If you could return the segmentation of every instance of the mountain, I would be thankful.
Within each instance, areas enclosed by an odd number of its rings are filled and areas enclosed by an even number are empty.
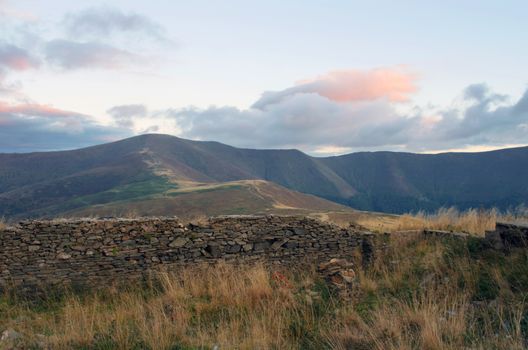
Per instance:
[[[220,190],[229,192],[224,203],[227,212],[237,213],[236,207],[228,209],[238,195],[247,199],[238,212],[243,213],[250,210],[250,203],[257,203],[258,188],[273,187],[272,193],[257,210],[264,211],[280,206],[281,201],[272,198],[278,196],[304,196],[300,192],[313,195],[305,197],[291,207],[310,209],[325,207],[344,208],[320,198],[360,209],[398,213],[420,209],[431,210],[444,206],[509,208],[528,201],[528,147],[478,153],[450,153],[434,155],[386,152],[365,152],[326,158],[311,157],[297,150],[258,150],[237,148],[216,142],[192,141],[166,135],[148,134],[97,146],[70,151],[18,154],[0,154],[0,216],[10,217],[56,215],[67,213],[86,213],[97,207],[99,212],[124,210],[135,205],[141,214],[148,205],[155,203],[160,212],[170,213],[173,207],[185,212],[194,202],[205,202]],[[213,205],[207,212],[217,212]],[[203,188],[216,189],[203,192]],[[266,180],[261,182],[244,180]]]
[[[155,199],[158,204],[162,197],[168,206],[162,209],[159,204],[159,215],[164,214],[185,212],[194,206],[193,201],[207,196],[194,193],[191,197],[190,192],[204,192],[204,186],[208,184],[207,197],[221,190],[230,201],[223,202],[224,212],[203,206],[205,212],[224,213],[247,213],[246,207],[254,211],[263,211],[280,208],[284,200],[272,200],[269,195],[264,202],[257,200],[254,194],[264,187],[277,198],[298,196],[297,205],[283,205],[308,210],[320,210],[326,207],[334,210],[346,208],[319,198],[294,192],[278,185],[253,182],[232,183],[243,180],[260,180],[266,178],[278,184],[309,192],[310,187],[318,187],[335,196],[339,194],[330,177],[323,176],[318,164],[308,156],[298,151],[260,151],[239,149],[215,142],[197,142],[164,135],[144,135],[112,143],[71,151],[18,154],[0,154],[0,217],[45,216],[79,212],[96,205],[100,214],[103,207],[108,208],[108,213],[119,208],[132,207],[131,203]],[[248,203],[237,209],[228,207],[234,203],[235,193],[245,198]],[[172,211],[168,203],[181,208],[180,212]],[[303,180],[303,173],[312,174]],[[176,206],[184,200],[185,206]]]
[[[329,196],[323,197],[348,205],[366,210],[373,210],[398,213],[420,209],[428,211],[444,207],[455,206],[462,209],[484,207],[488,208],[495,207],[502,209],[512,208],[522,204],[528,204],[528,146],[487,152],[470,153],[419,154],[387,152],[363,152],[328,158],[320,160],[351,186],[360,189],[360,193],[346,199],[342,197],[336,198]]]

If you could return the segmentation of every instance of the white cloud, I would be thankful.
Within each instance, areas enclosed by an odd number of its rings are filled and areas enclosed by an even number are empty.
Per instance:
[[[66,15],[63,22],[66,32],[70,37],[75,38],[99,39],[102,37],[110,37],[114,35],[124,34],[132,34],[137,37],[138,34],[147,36],[151,39],[155,39],[163,41],[167,40],[163,27],[147,17],[136,13],[125,13],[118,9],[106,7],[97,7],[95,8],[90,8],[74,13]]]
[[[280,101],[267,105],[265,109],[254,108],[240,109],[233,107],[210,107],[206,109],[188,108],[159,111],[155,114],[173,121],[180,130],[178,136],[201,140],[214,140],[241,147],[276,148],[298,148],[314,154],[339,153],[354,150],[398,150],[423,152],[429,150],[495,147],[527,143],[526,130],[528,123],[528,90],[518,102],[506,104],[507,97],[493,93],[484,83],[469,86],[464,92],[464,105],[458,108],[437,109],[432,115],[430,110],[415,107],[412,115],[406,115],[396,111],[393,104],[384,98],[373,100],[346,102],[333,101],[316,93],[295,93]]]
[[[58,39],[46,43],[45,54],[46,60],[50,63],[63,69],[103,68],[108,69],[116,69],[142,61],[140,57],[130,52],[112,47],[112,46],[96,42],[80,42]]]

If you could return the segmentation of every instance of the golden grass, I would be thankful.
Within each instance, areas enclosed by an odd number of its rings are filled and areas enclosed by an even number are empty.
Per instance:
[[[505,256],[498,252],[484,250],[476,240],[460,241],[425,238],[419,234],[395,234],[388,250],[367,270],[357,267],[357,278],[352,299],[342,299],[311,269],[278,270],[263,265],[235,266],[223,263],[184,268],[171,274],[161,274],[157,280],[146,286],[133,286],[123,290],[111,288],[80,294],[71,293],[58,300],[49,297],[39,304],[29,303],[6,296],[0,300],[0,330],[11,328],[23,334],[26,349],[43,339],[50,349],[210,349],[215,346],[224,349],[522,349],[528,336],[526,321],[528,314],[524,299],[528,292],[528,255],[522,250]]]
[[[494,209],[485,210],[471,209],[464,211],[460,211],[455,208],[441,208],[437,212],[429,214],[430,213],[420,212],[413,214],[396,215],[392,216],[380,214],[381,215],[365,215],[358,218],[355,222],[369,229],[381,232],[388,232],[429,229],[468,233],[478,235],[482,235],[488,230],[494,230],[497,221],[518,221],[526,220],[528,216],[526,209],[520,208],[513,212],[500,213],[498,210]]]
[[[490,261],[499,260],[498,255],[488,257],[490,264],[482,262],[477,255],[474,260],[466,249],[471,248],[473,243],[452,242],[445,244],[439,239],[428,241],[418,235],[397,236],[385,258],[389,261],[378,260],[373,269],[359,274],[359,287],[362,293],[358,300],[340,308],[336,323],[327,336],[333,349],[456,349],[462,348],[481,349],[525,349],[527,333],[526,325],[527,309],[524,301],[526,290],[520,292],[511,283],[527,272],[527,264],[514,272],[509,270],[508,263],[496,265]],[[525,261],[527,253],[521,252],[520,259]]]
[[[146,297],[140,289],[131,289],[126,291],[108,290],[105,294],[95,293],[86,297],[69,295],[55,312],[40,313],[30,312],[23,308],[7,308],[1,312],[0,328],[14,328],[18,331],[30,335],[50,333],[46,340],[52,349],[63,349],[90,347],[95,343],[108,344],[109,348],[130,349],[140,345],[150,349],[168,349],[178,344],[199,348],[203,347],[210,348],[217,345],[224,349],[251,349],[292,348],[295,340],[284,336],[290,324],[290,316],[302,307],[296,300],[293,290],[274,285],[274,280],[269,270],[260,265],[249,267],[236,267],[224,264],[213,266],[204,266],[182,270],[179,275],[163,274],[159,280],[160,286],[147,288]],[[15,321],[21,318],[30,320],[22,325]],[[311,313],[307,308],[303,312]]]

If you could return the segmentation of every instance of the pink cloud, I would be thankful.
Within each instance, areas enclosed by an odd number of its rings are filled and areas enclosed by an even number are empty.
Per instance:
[[[329,99],[340,102],[370,100],[374,100],[380,98],[386,98],[391,101],[396,102],[403,102],[408,100],[410,94],[414,93],[417,89],[415,83],[417,76],[400,67],[396,68],[380,68],[367,71],[353,70],[342,70],[332,71],[316,78],[299,82],[298,87],[304,88],[306,92],[314,92]]]
[[[21,70],[19,71],[30,69],[34,67],[33,62],[32,64],[31,60],[26,57],[10,57],[9,60],[6,60],[6,65],[15,70]]]
[[[10,104],[0,101],[0,114],[8,113],[13,114],[18,114],[28,116],[60,117],[64,117],[79,116],[79,113],[58,109],[48,105],[34,104],[22,104],[14,105]]]
[[[0,65],[12,70],[22,71],[38,67],[40,62],[25,50],[13,45],[8,44],[0,46]]]
[[[366,71],[356,70],[336,70],[312,79],[299,81],[295,86],[279,91],[265,92],[262,96],[252,107],[262,109],[269,105],[279,103],[285,99],[297,94],[304,93],[314,93],[336,102],[370,101],[384,98],[391,102],[404,102],[409,100],[410,95],[417,90],[416,84],[417,75],[409,71],[403,67],[396,67],[392,68],[379,68]]]

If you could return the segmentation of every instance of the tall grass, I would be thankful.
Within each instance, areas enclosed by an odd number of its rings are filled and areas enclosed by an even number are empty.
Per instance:
[[[329,334],[332,347],[338,349],[455,349],[465,348],[478,349],[524,349],[526,345],[528,311],[525,302],[528,285],[526,278],[520,277],[528,272],[526,252],[516,252],[517,257],[505,259],[500,253],[487,251],[478,240],[456,241],[445,239],[425,239],[419,235],[403,235],[398,237],[383,259],[378,261],[372,270],[360,274],[360,296],[357,301],[343,308],[334,330]],[[510,260],[523,263],[513,270],[508,265]]]
[[[370,229],[381,231],[397,231],[429,229],[462,232],[479,235],[483,235],[488,230],[494,230],[497,221],[524,221],[528,220],[528,210],[524,207],[520,207],[512,211],[505,212],[501,212],[496,209],[469,209],[464,211],[460,211],[453,207],[449,208],[442,208],[433,213],[428,213],[421,211],[417,213],[411,213],[393,217],[383,216],[377,217],[373,215],[360,219],[358,223]]]
[[[462,212],[452,207],[450,208],[441,208],[436,213],[430,214],[419,212],[415,214],[406,214],[401,216],[399,222],[398,230],[413,229],[422,229],[422,228],[443,230],[465,232],[477,234],[484,234],[486,230],[493,230],[497,221],[501,216],[496,209],[484,210],[470,209]]]
[[[71,293],[59,299],[48,298],[38,304],[5,296],[0,301],[0,330],[11,328],[22,334],[25,348],[38,348],[39,341],[54,349],[211,349],[216,346],[224,349],[523,349],[528,335],[528,310],[524,302],[528,292],[528,254],[524,251],[514,251],[507,255],[487,249],[478,239],[460,241],[443,238],[426,238],[418,234],[395,234],[391,244],[366,271],[357,264],[357,278],[350,298],[345,298],[310,268],[283,270],[264,265],[236,266],[225,264],[190,267],[164,274],[150,284],[131,286],[124,290],[111,287],[81,294]]]
[[[183,345],[193,348],[212,348],[217,345],[224,349],[246,349],[295,348],[303,332],[296,336],[289,334],[292,322],[307,323],[307,327],[316,327],[313,312],[313,306],[299,300],[298,291],[277,283],[272,272],[261,265],[246,267],[236,267],[225,264],[184,269],[178,274],[162,274],[155,285],[148,287],[138,287],[123,291],[110,289],[83,297],[73,294],[68,296],[58,304],[42,313],[29,311],[20,305],[7,307],[1,310],[0,327],[12,328],[29,335],[48,333],[47,341],[51,348],[63,349],[78,348],[110,348],[129,349],[134,348],[163,349],[178,348]],[[298,281],[303,285],[313,285],[312,275],[306,274]],[[22,317],[31,321],[18,325],[16,320]]]

